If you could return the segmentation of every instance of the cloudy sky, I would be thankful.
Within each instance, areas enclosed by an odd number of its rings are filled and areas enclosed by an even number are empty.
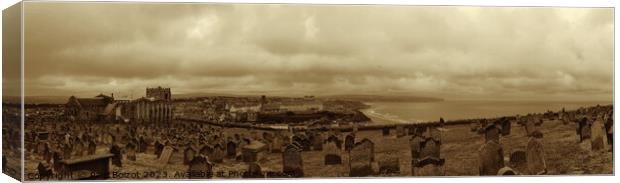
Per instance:
[[[292,95],[361,94],[410,95],[440,97],[448,99],[488,99],[611,100],[613,93],[613,8],[553,8],[402,6],[278,5],[185,4],[27,3],[25,7],[25,25],[26,95],[35,96],[77,95],[86,96],[113,92],[118,96],[143,96],[145,87],[158,85],[172,87],[173,93],[218,93]]]

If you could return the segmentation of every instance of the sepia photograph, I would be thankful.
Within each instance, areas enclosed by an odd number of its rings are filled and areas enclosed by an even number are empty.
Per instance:
[[[270,179],[379,178],[511,176],[543,176],[614,175],[614,7],[393,5],[385,4],[322,4],[181,2],[98,2],[24,1],[2,10],[2,169],[4,174],[23,181],[92,180]]]

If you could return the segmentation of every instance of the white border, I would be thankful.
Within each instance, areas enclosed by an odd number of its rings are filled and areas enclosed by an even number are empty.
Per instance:
[[[461,5],[484,6],[544,6],[577,7],[617,7],[617,2],[610,0],[516,0],[512,1],[504,0],[445,0],[441,1],[423,0],[217,0],[213,1],[197,0],[105,0],[109,2],[181,2],[185,3],[190,2],[213,2],[236,3],[294,3],[307,4],[311,3],[316,4],[390,4],[413,5]],[[336,183],[344,181],[354,181],[358,183],[375,183],[378,181],[387,181],[397,183],[408,183],[420,181],[429,183],[438,182],[502,182],[506,183],[515,182],[548,182],[548,181],[565,183],[582,182],[602,183],[605,182],[619,182],[615,176],[552,176],[550,177],[520,177],[516,178],[496,177],[477,178],[475,177],[456,178],[452,177],[442,178],[396,178],[374,179],[302,179],[276,180],[251,180],[251,182],[264,183],[276,181],[279,182],[312,183]],[[1,7],[3,10],[19,2],[18,0],[0,0]],[[0,178],[0,182],[17,182],[17,181],[1,173]],[[618,82],[615,72],[620,66],[614,64],[614,87]],[[249,180],[219,180],[229,182],[246,182]],[[614,158],[614,165],[618,165],[618,158]],[[618,48],[614,46],[614,58]],[[620,93],[614,89],[614,96]],[[173,181],[176,182],[196,182],[194,181]],[[148,181],[157,183],[166,181]],[[614,99],[614,106],[618,104]],[[86,1],[84,0],[70,0],[73,1]],[[618,22],[615,14],[615,23]],[[617,121],[618,117],[613,119]],[[615,33],[618,33],[616,28]],[[616,147],[618,143],[616,140]]]

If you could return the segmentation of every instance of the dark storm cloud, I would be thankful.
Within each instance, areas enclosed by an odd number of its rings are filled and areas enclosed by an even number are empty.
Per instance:
[[[26,74],[28,78],[27,95],[74,94],[88,95],[101,92],[142,93],[143,87],[160,85],[169,86],[179,93],[210,92],[300,94],[333,94],[342,93],[375,94],[379,93],[425,95],[452,98],[532,99],[612,99],[613,54],[613,9],[591,8],[517,8],[495,7],[379,6],[292,5],[171,4],[98,3],[26,3]]]

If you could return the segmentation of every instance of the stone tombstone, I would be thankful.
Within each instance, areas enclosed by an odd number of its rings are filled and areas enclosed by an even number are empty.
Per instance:
[[[88,144],[88,148],[87,153],[89,155],[94,155],[96,153],[97,145],[95,142],[96,141],[90,140]]]
[[[135,144],[133,143],[129,143],[125,148],[125,155],[128,160],[132,161],[136,161],[136,152],[137,148]]]
[[[158,162],[163,165],[164,165],[168,164],[175,150],[175,149],[170,146],[165,146],[162,151],[161,155],[159,157]]]
[[[484,131],[485,137],[485,141],[494,141],[498,143],[500,142],[499,140],[501,132],[501,128],[500,130],[496,125],[492,124],[490,124],[486,126]]]
[[[213,153],[209,157],[211,162],[216,163],[222,163],[225,156],[226,156],[224,146],[223,148],[220,144],[216,144],[213,149]]]
[[[280,136],[275,136],[277,137],[274,137],[270,145],[270,152],[273,153],[278,153],[282,152],[282,147],[285,142],[284,137]]]
[[[411,159],[418,159],[422,157],[420,155],[421,151],[421,143],[426,140],[421,137],[416,135],[413,135],[409,141],[410,145]]]
[[[373,174],[371,163],[373,158],[374,148],[374,144],[366,138],[359,142],[354,144],[353,148],[349,151],[350,175],[352,177],[362,177],[369,176]]]
[[[282,170],[284,174],[290,177],[302,177],[304,176],[303,165],[303,160],[301,154],[301,150],[300,148],[294,145],[290,144],[286,146],[282,155],[283,170]]]
[[[504,163],[503,150],[501,145],[497,141],[490,140],[485,143],[478,151],[479,155],[479,171],[480,175],[496,175],[500,168],[504,167]]]
[[[197,155],[188,163],[189,167],[188,168],[188,178],[191,179],[207,179],[212,178],[214,173],[213,170],[213,164],[209,162],[207,157],[203,155]]]
[[[346,151],[350,151],[353,147],[355,143],[355,136],[354,134],[350,134],[345,137],[345,149]]]
[[[592,123],[591,128],[591,149],[595,151],[602,150],[606,149],[606,145],[608,144],[607,139],[607,130],[606,130],[602,120],[598,119],[597,119]]]
[[[412,176],[443,176],[445,173],[444,168],[445,160],[440,158],[432,157],[427,157],[417,160],[412,160],[412,164],[411,162],[412,167],[411,172],[412,172]]]
[[[529,142],[528,140],[526,155],[527,169],[529,174],[533,175],[537,175],[546,174],[547,170],[547,167],[545,157],[545,151],[543,147],[543,145],[539,138],[535,137],[530,137]]]
[[[342,149],[342,140],[335,135],[331,135],[326,139],[327,143],[333,142],[335,144],[338,149]]]
[[[144,153],[146,152],[148,148],[148,144],[145,138],[144,137],[140,137],[138,141],[138,150],[136,150],[140,153]]]
[[[111,159],[112,164],[119,167],[122,167],[122,157],[123,159],[122,151],[119,145],[117,144],[113,144],[110,148],[109,153],[113,154],[114,155]]]
[[[226,145],[226,157],[230,159],[232,159],[236,158],[238,150],[237,149],[237,143],[231,140],[232,141],[228,141],[228,143]]]
[[[524,122],[524,126],[526,131],[527,136],[531,136],[532,133],[538,129],[538,127],[534,124],[536,123],[530,120],[528,120]]]
[[[500,121],[501,127],[501,135],[504,136],[510,135],[511,131],[511,121],[508,119],[504,118]]]
[[[441,142],[441,131],[436,127],[430,127],[429,129],[430,137],[436,141],[437,142]]]
[[[342,164],[341,152],[341,148],[338,147],[335,141],[329,141],[325,144],[324,153],[324,165],[337,165]]]
[[[191,161],[195,158],[197,154],[193,147],[192,148],[191,145],[186,148],[185,148],[184,152],[184,156],[183,160],[184,164],[190,164]]]
[[[390,128],[388,127],[383,127],[382,130],[382,135],[385,136],[389,136],[390,134]]]
[[[316,133],[314,136],[312,143],[312,149],[315,151],[322,151],[323,149],[324,138],[323,137],[321,133]]]
[[[579,125],[577,130],[577,134],[578,134],[580,138],[580,142],[582,142],[587,139],[591,139],[591,125],[588,120],[588,119],[584,117],[579,121]]]
[[[397,137],[401,137],[406,136],[406,132],[403,126],[401,125],[397,125],[396,128],[396,135]]]
[[[420,143],[420,158],[429,157],[441,158],[440,157],[440,147],[441,143],[432,138],[428,138],[426,139]]]

